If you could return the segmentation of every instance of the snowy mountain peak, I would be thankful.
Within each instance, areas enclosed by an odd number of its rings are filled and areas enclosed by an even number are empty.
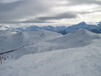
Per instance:
[[[81,22],[81,23],[78,24],[80,25],[86,25],[86,23],[85,22]]]
[[[88,35],[88,36],[92,35],[96,35],[96,34],[92,32],[85,29],[80,29],[73,31],[74,34],[74,32],[80,36],[81,34],[81,36],[84,35]]]

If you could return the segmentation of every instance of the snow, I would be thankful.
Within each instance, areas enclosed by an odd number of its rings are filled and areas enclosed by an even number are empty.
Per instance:
[[[3,52],[11,50],[21,48],[19,47],[25,46],[29,44],[41,41],[46,40],[50,38],[53,38],[58,37],[63,35],[60,34],[47,31],[26,31],[24,32],[1,32],[0,37],[0,44],[1,48],[0,46],[0,52]]]
[[[98,47],[89,48],[87,48],[91,46],[88,46],[84,48],[77,48],[61,50],[57,50],[48,52],[33,54],[31,54],[23,56],[17,60],[7,63],[3,64],[0,68],[0,74],[1,74],[0,76],[100,76],[101,74],[101,52]]]
[[[66,35],[61,35],[53,32],[41,31],[41,35],[42,33],[43,32],[45,33],[45,36],[41,36],[41,39],[40,36],[40,31],[37,31],[35,35],[34,31],[33,33],[24,32],[23,35],[22,37],[21,35],[22,40],[24,40],[23,44],[27,43],[30,44],[30,43],[35,37],[35,40],[37,40],[36,37],[40,39],[36,43],[26,46],[11,53],[6,53],[8,54],[1,55],[1,57],[6,57],[6,60],[4,60],[2,59],[3,64],[0,64],[0,76],[101,76],[101,50],[100,52],[101,46],[101,35],[90,32],[84,29],[80,29],[82,30],[77,30],[73,32]],[[17,36],[19,36],[19,33],[14,33],[12,38],[16,39]],[[26,43],[26,39],[30,39],[27,41]],[[7,58],[7,55],[8,56],[10,57]],[[7,39],[10,40],[10,39],[11,38]],[[34,32],[34,36],[33,34]],[[46,38],[47,36],[47,40]],[[13,54],[13,58],[12,56]]]

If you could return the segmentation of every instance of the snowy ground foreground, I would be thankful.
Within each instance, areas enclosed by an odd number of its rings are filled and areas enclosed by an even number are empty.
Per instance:
[[[71,33],[67,35],[52,39],[44,41],[39,42],[34,45],[30,45],[14,52],[11,54],[5,54],[6,56],[8,55],[9,57],[6,61],[3,60],[3,64],[1,65],[0,63],[0,76],[101,76],[101,50],[100,52],[101,46],[101,35],[99,34],[95,34],[83,29],[84,30],[79,30]],[[33,53],[35,54],[31,54],[27,51],[30,50],[32,53],[33,46],[35,48],[42,47],[37,50],[38,52]],[[22,56],[21,57],[17,57],[20,52]],[[53,45],[58,45],[54,48],[52,47]],[[62,48],[60,48],[60,45],[65,46]],[[10,57],[13,53],[14,57]],[[51,48],[52,46],[51,50],[46,50],[49,49]],[[42,51],[40,50],[45,50],[45,51],[40,52]],[[73,37],[74,35],[75,37],[75,38]],[[21,53],[22,52],[24,53]]]
[[[101,76],[101,52],[100,50],[101,48],[94,45],[89,45],[85,47],[73,48],[74,49],[57,50],[48,52],[32,54],[27,55],[23,56],[17,60],[14,60],[10,62],[8,62],[4,64],[0,65],[0,76]]]

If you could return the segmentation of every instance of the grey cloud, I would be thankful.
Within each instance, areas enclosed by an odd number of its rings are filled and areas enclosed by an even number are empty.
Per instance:
[[[25,19],[31,17],[31,16],[35,17],[36,15],[41,14],[48,11],[50,8],[54,6],[54,2],[53,4],[52,1],[48,0],[42,0],[44,1],[40,0],[20,0],[15,2],[9,3],[0,3],[0,23],[10,23],[17,22],[21,19]]]
[[[46,20],[42,20],[34,19],[36,20],[32,19],[30,20],[28,20],[20,22],[21,23],[50,23],[45,21]]]
[[[4,12],[2,13],[7,12],[13,10],[17,7],[15,6],[19,6],[22,2],[23,1],[16,1],[18,2],[8,3],[0,3],[0,13],[1,13]]]
[[[90,12],[78,12],[78,14],[85,14],[94,13],[94,11]]]
[[[78,13],[73,13],[69,12],[60,14],[54,16],[38,17],[40,14],[47,13],[49,12],[50,14],[50,9],[54,7],[55,5],[58,9],[57,1],[60,1],[58,0],[17,0],[19,1],[8,3],[1,3],[0,1],[0,23],[18,23],[22,22],[19,20],[24,19],[29,19],[26,21],[21,21],[23,22],[27,22],[25,23],[29,22],[42,23],[47,22],[47,20],[57,20],[61,19],[76,18],[77,16],[76,14]],[[101,1],[91,0],[69,0],[70,2],[70,4],[66,4],[66,6],[70,7],[68,6],[72,5],[70,6],[74,5],[89,4],[99,4],[100,6],[101,2]],[[30,20],[30,16],[31,18],[33,17],[37,19]],[[82,14],[85,14],[90,12],[82,12]],[[66,10],[68,10],[67,8]]]
[[[38,17],[35,19],[27,20],[21,23],[51,23],[46,21],[49,20],[56,20],[63,19],[72,18],[76,18],[78,16],[76,14],[69,12],[64,12],[66,13],[62,13],[54,16],[49,17],[51,16],[42,17]]]
[[[66,5],[75,5],[88,4],[96,4],[100,5],[101,3],[101,1],[99,0],[65,0],[70,2],[71,3]]]
[[[40,17],[37,19],[42,20],[54,20],[63,19],[72,18],[76,18],[78,16],[76,14],[69,12],[71,13],[64,13],[53,16],[49,17],[51,16],[47,17]]]

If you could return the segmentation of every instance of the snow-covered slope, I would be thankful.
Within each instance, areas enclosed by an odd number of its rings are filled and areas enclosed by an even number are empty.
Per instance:
[[[26,38],[27,39],[30,41],[29,39],[32,38],[31,40],[35,38],[36,39],[38,39],[38,41],[32,44],[24,46],[24,47],[13,52],[1,55],[2,59],[3,64],[0,64],[0,76],[100,76],[101,74],[101,50],[100,52],[101,46],[101,35],[90,32],[84,29],[80,29],[66,35],[63,35],[65,36],[56,33],[56,34],[50,32],[44,31],[45,36],[43,36],[42,31],[38,33],[38,30],[36,34],[33,32],[27,33],[29,32],[23,32],[23,36],[22,36],[25,40],[23,40],[26,44],[28,41],[26,42]],[[14,33],[14,34],[10,36],[14,36],[14,37],[19,35],[15,35],[20,33]],[[40,35],[43,39],[41,40],[39,39]],[[33,35],[32,35],[33,33],[35,34]],[[55,39],[54,37],[55,35]],[[46,38],[47,36],[47,40]],[[26,35],[28,36],[25,36]]]
[[[60,50],[60,49],[77,48],[77,47],[83,47],[86,46],[92,43],[93,40],[95,40],[95,39],[100,39],[101,38],[101,35],[100,34],[95,34],[95,33],[90,32],[84,29],[77,30],[73,32],[66,35],[61,36],[61,35],[59,37],[54,38],[54,35],[50,35],[48,34],[49,37],[46,38],[44,39],[42,39],[42,37],[41,37],[42,40],[40,40],[40,36],[38,35],[38,38],[36,38],[36,36],[34,35],[33,36],[35,36],[35,37],[33,37],[33,39],[31,39],[32,40],[32,42],[30,40],[27,40],[26,38],[23,38],[26,39],[23,43],[24,43],[23,45],[25,46],[19,49],[19,48],[15,51],[13,53],[8,54],[7,55],[5,54],[3,55],[4,57],[8,55],[8,56],[14,55],[16,59],[17,58],[17,59],[23,55],[25,55],[25,54],[31,54],[31,53],[40,53],[40,52],[47,52],[47,51]],[[37,40],[35,40],[35,39],[37,39],[41,41],[37,41]],[[35,40],[35,42],[33,40]],[[30,42],[28,43],[28,41]],[[21,46],[20,44],[19,45]],[[53,38],[52,37],[53,36]],[[28,36],[29,37],[29,36]],[[35,38],[35,39],[34,38]],[[39,38],[39,39],[38,38]],[[27,41],[27,42],[26,41]],[[22,51],[23,50],[23,51]]]
[[[33,44],[32,43],[34,44],[36,42],[46,40],[48,39],[57,37],[62,36],[61,34],[57,33],[55,33],[47,31],[25,31],[21,32],[1,32],[0,35],[0,52],[3,52],[11,50],[17,49],[23,46],[25,46],[29,44]]]
[[[49,51],[61,49],[73,48],[78,47],[83,47],[88,45],[93,42],[92,41],[92,40],[101,38],[101,35],[96,34],[88,31],[84,29],[80,29],[82,30],[77,30],[69,34],[63,36],[48,40],[39,42],[35,44],[31,45],[27,47],[24,48],[31,48],[30,51],[34,53],[41,52]]]
[[[95,45],[97,43],[94,43],[94,45],[92,44],[85,47],[82,47],[69,49],[62,50],[64,49],[58,50],[56,50],[48,52],[33,54],[26,55],[22,57],[17,60],[9,61],[11,62],[7,61],[5,62],[7,63],[0,65],[0,76],[100,76],[101,74],[101,57],[100,44],[99,47]],[[100,43],[101,45],[101,42]]]

